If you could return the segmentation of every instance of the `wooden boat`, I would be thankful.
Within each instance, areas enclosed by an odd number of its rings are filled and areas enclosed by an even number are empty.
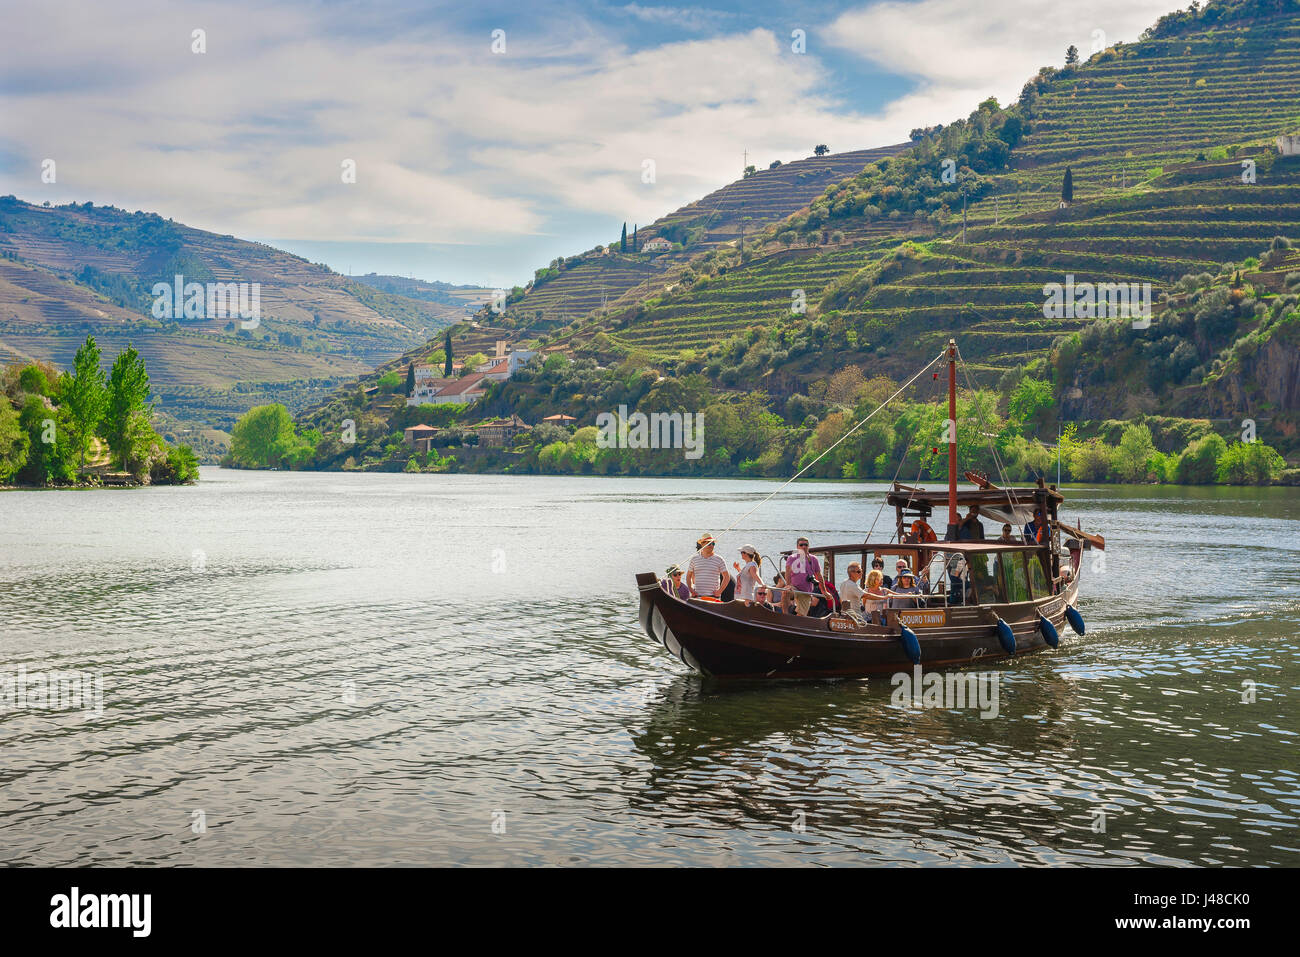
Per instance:
[[[837,560],[847,556],[869,569],[872,557],[905,558],[913,570],[929,569],[934,587],[911,608],[887,608],[883,625],[841,613],[822,618],[788,614],[741,602],[672,596],[653,572],[635,575],[640,597],[639,621],[646,634],[695,671],[716,679],[807,679],[853,677],[969,665],[1034,653],[1057,645],[1067,623],[1081,635],[1085,627],[1076,607],[1083,550],[1104,548],[1104,539],[1061,522],[1058,515],[1065,497],[1052,485],[1002,489],[972,473],[973,488],[957,489],[956,434],[948,446],[948,489],[927,490],[894,483],[885,498],[896,510],[895,536],[889,541],[818,545],[808,551],[819,559],[826,581],[835,582]],[[1046,517],[1039,541],[960,540],[958,509],[979,505],[981,515],[1018,528],[1037,512]],[[906,530],[910,521],[925,520],[947,504],[948,527],[944,540],[908,542]],[[956,423],[955,340],[947,347],[949,419]],[[958,579],[947,573],[953,567],[963,573]]]

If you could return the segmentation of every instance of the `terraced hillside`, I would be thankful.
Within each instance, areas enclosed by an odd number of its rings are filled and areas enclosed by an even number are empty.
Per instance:
[[[782,219],[811,202],[827,188],[859,172],[870,162],[902,152],[911,144],[901,143],[885,147],[814,156],[770,169],[761,169],[669,214],[642,231],[641,240],[661,236],[683,243],[691,230],[700,230],[699,240],[693,246],[706,247],[739,239],[742,226],[749,232]]]
[[[809,209],[757,236],[752,258],[607,316],[590,317],[557,341],[613,355],[632,350],[654,361],[672,362],[755,326],[773,336],[791,334],[807,323],[825,323],[839,348],[823,364],[807,363],[806,376],[822,375],[827,367],[857,360],[896,374],[936,351],[951,333],[960,331],[965,355],[989,370],[1003,370],[1045,354],[1054,340],[1088,320],[1044,319],[1044,284],[1078,282],[1151,282],[1157,298],[1184,274],[1210,271],[1259,253],[1277,235],[1300,237],[1300,160],[1278,155],[1277,136],[1300,131],[1300,11],[1291,0],[1244,5],[1283,12],[1219,21],[1103,51],[1084,64],[1039,73],[1009,110],[990,102],[965,119],[826,191]],[[971,168],[996,131],[1013,119],[1017,126],[1005,162],[979,172]],[[820,247],[782,249],[783,243],[814,233],[837,240]],[[1073,179],[1073,201],[1062,208],[1062,186],[1067,166]],[[971,183],[964,231],[959,181]],[[958,183],[943,182],[944,160],[952,158]],[[799,289],[809,305],[802,315],[790,307]],[[906,239],[922,245],[895,252]]]
[[[239,414],[258,402],[281,401],[296,411],[314,403],[328,389],[424,341],[463,314],[463,308],[396,295],[333,273],[329,269],[267,246],[189,228],[154,215],[93,206],[44,207],[0,197],[0,360],[43,359],[65,368],[86,333],[94,333],[109,359],[130,340],[146,358],[156,397],[180,427],[225,431]],[[261,321],[255,329],[242,329],[234,318],[162,321],[151,316],[153,283],[172,280],[177,273],[194,282],[256,283],[260,286]]]
[[[512,295],[502,319],[519,334],[544,331],[633,305],[661,291],[692,260],[718,246],[739,241],[742,231],[752,234],[807,206],[830,186],[861,170],[867,163],[902,151],[907,144],[810,157],[746,176],[638,230],[638,243],[661,237],[679,245],[673,251],[656,254],[594,250],[551,264],[550,269],[540,270],[532,285]]]

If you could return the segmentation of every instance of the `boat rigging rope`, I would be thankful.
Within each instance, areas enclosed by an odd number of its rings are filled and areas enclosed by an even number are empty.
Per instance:
[[[890,486],[897,485],[897,480],[912,444],[920,433],[924,421],[918,421],[917,426],[905,445],[904,450]],[[882,502],[864,540],[864,544],[869,542],[887,501],[887,496]],[[915,488],[919,483],[923,469],[923,460],[919,460],[918,475],[912,484]],[[899,535],[896,528],[889,538],[891,542]]]
[[[958,347],[958,357],[961,361],[962,371],[972,396],[971,402],[979,419],[979,426],[987,439],[992,459],[998,472],[999,480],[1007,492],[1008,503],[1014,520],[1020,503],[1014,491],[1008,482],[1007,475],[1003,462],[995,447],[992,435],[987,432],[987,424],[985,420],[976,395],[976,390],[968,366]]]
[[[733,530],[742,522],[801,476],[869,421],[922,375],[944,357],[946,350],[929,362],[881,404],[803,468],[724,530],[723,534]]]

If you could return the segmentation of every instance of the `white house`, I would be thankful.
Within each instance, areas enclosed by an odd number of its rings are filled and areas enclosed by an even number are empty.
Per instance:
[[[1300,156],[1300,134],[1293,134],[1291,135],[1279,135],[1276,139],[1277,147],[1281,156]]]
[[[526,362],[536,354],[533,350],[507,351],[508,343],[504,340],[497,340],[495,351],[496,355],[475,372],[459,378],[443,378],[441,367],[427,366],[417,367],[415,371],[415,387],[405,403],[409,406],[451,403],[469,404],[481,397],[489,381],[506,381]]]
[[[641,247],[641,252],[656,252],[667,251],[671,249],[672,245],[670,241],[662,237],[656,237],[643,243]]]

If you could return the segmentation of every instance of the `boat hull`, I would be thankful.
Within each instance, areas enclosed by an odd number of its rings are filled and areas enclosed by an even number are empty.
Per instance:
[[[636,575],[640,598],[640,622],[644,632],[698,674],[719,679],[802,679],[856,677],[911,671],[915,666],[899,636],[904,623],[917,635],[923,670],[964,666],[1035,653],[1050,647],[1039,628],[1039,615],[1047,618],[1065,638],[1065,607],[1076,599],[1077,580],[1062,594],[1019,603],[888,612],[887,625],[849,625],[845,619],[804,618],[746,606],[742,602],[716,603],[693,599],[685,602],[668,594],[651,572]],[[1008,623],[1015,638],[1015,654],[1007,653],[997,635],[998,618]]]

